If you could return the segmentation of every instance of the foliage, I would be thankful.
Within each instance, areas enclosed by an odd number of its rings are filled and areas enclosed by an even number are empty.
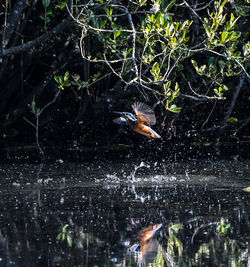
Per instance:
[[[219,235],[223,235],[223,236],[228,234],[229,230],[230,232],[231,224],[226,219],[222,217],[220,222],[217,227],[217,231],[221,234]]]
[[[69,80],[70,76],[69,72],[68,71],[63,75],[65,76],[58,75],[57,77],[55,74],[54,78],[57,83],[59,88],[62,90],[66,89],[65,88],[65,87],[69,87],[71,84]]]
[[[228,121],[236,131],[244,129],[249,122],[246,107],[250,101],[245,95],[247,90],[242,90],[249,78],[250,47],[248,26],[249,16],[248,0],[225,1],[227,0],[202,2],[194,6],[191,1],[169,0],[157,0],[115,1],[99,0],[89,1],[45,0],[35,1],[15,0],[2,2],[3,11],[0,21],[3,26],[0,32],[1,42],[0,56],[1,66],[0,74],[2,99],[0,107],[0,122],[5,133],[15,128],[23,135],[30,131],[23,131],[22,119],[31,115],[27,111],[27,104],[34,115],[40,115],[40,110],[32,100],[33,95],[40,106],[45,106],[56,86],[63,90],[71,85],[71,89],[64,93],[59,106],[46,110],[53,115],[57,108],[68,111],[60,115],[69,117],[63,121],[69,121],[73,118],[80,122],[90,116],[97,117],[100,112],[99,120],[111,120],[103,110],[115,109],[121,104],[126,106],[135,101],[162,103],[162,108],[157,107],[157,111],[165,109],[175,114],[166,117],[165,125],[178,118],[178,132],[186,132],[191,129],[203,130],[205,124],[217,129],[214,121],[222,128]],[[42,125],[46,125],[48,116],[40,116]],[[60,117],[54,127],[60,129]],[[105,122],[98,124],[107,129]],[[237,121],[231,119],[236,117]]]
[[[39,115],[41,110],[39,109],[41,108],[36,107],[36,103],[34,97],[32,101],[29,105],[28,103],[28,107],[29,107],[31,112],[35,115]]]
[[[69,225],[64,225],[61,230],[61,232],[57,235],[57,239],[62,242],[66,241],[68,246],[71,247],[72,247],[72,240],[71,231],[67,230],[68,226]]]
[[[169,236],[167,247],[167,250],[170,254],[175,255],[175,249],[177,249],[179,257],[180,256],[181,256],[183,252],[183,246],[182,242],[176,235],[179,231],[183,229],[183,226],[179,224],[174,224],[168,228]]]
[[[250,192],[250,187],[247,187],[243,189],[244,191],[249,192]]]
[[[78,91],[79,90],[82,88],[89,88],[90,84],[89,86],[89,83],[81,80],[79,75],[75,74],[76,75],[72,75],[73,81],[72,80],[71,84],[76,86]]]
[[[47,25],[50,21],[50,16],[52,15],[52,11],[50,10],[48,10],[48,9],[50,5],[50,0],[42,0],[42,1],[44,8],[44,15],[41,15],[40,17],[44,22],[45,23],[44,26],[44,30],[47,31]]]
[[[185,82],[192,81],[195,77],[195,72],[192,73],[191,79],[187,77],[185,73],[179,73],[185,68],[184,64],[191,62],[195,71],[200,77],[201,84],[205,86],[205,94],[200,94],[200,97],[211,97],[219,100],[223,99],[226,92],[233,89],[228,83],[227,78],[237,76],[246,71],[247,63],[250,59],[249,44],[237,27],[240,20],[240,13],[235,11],[238,4],[232,4],[231,12],[227,12],[231,5],[226,0],[212,2],[206,15],[203,11],[202,17],[196,13],[195,9],[186,2],[186,8],[191,10],[196,19],[181,19],[176,13],[178,6],[176,1],[138,1],[115,4],[102,0],[89,4],[85,4],[83,8],[78,7],[78,15],[74,18],[83,29],[81,41],[82,57],[87,61],[98,64],[103,63],[109,67],[112,73],[124,82],[126,86],[137,85],[164,102],[167,110],[177,113],[182,109],[176,105],[181,92],[189,90]],[[90,53],[84,56],[83,49],[89,31],[99,42],[100,49],[94,58]],[[195,59],[204,54],[201,67]],[[194,35],[195,30],[199,32],[199,36]],[[171,84],[175,84],[174,89],[170,88]],[[181,76],[184,82],[179,82]],[[205,11],[206,7],[199,9]]]

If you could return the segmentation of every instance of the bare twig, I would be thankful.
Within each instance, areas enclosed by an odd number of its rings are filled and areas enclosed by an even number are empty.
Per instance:
[[[190,11],[199,19],[202,24],[203,22],[203,20],[201,18],[191,6],[184,0],[183,1],[183,2]]]
[[[61,90],[58,90],[55,95],[52,101],[51,101],[44,106],[39,113],[40,116],[44,111],[44,110],[48,108],[48,106],[49,106],[54,103],[57,99],[61,92]]]
[[[202,98],[197,97],[185,94],[180,93],[180,97],[192,99],[192,100],[202,102],[208,101],[208,99]]]
[[[201,129],[203,129],[206,123],[207,123],[211,116],[214,110],[217,103],[217,101],[215,101],[211,110],[207,118],[202,125]]]
[[[215,0],[211,0],[211,1],[203,6],[198,8],[191,6],[189,7],[191,8],[195,11],[200,11],[205,9],[212,4]],[[176,4],[176,6],[184,7],[188,7],[186,5],[184,6],[185,3],[181,3],[183,4]]]
[[[176,66],[179,62],[183,54],[184,53],[180,53],[180,55],[178,57],[175,61],[173,65],[169,71],[169,67],[168,65],[168,69],[167,71],[164,75],[161,81],[165,82],[169,80],[168,79],[170,75]]]
[[[22,118],[32,126],[35,128],[36,128],[36,125],[34,124],[26,118],[24,117]]]
[[[192,87],[190,81],[188,81],[188,84],[190,89],[196,96],[200,98],[204,98],[208,100],[221,100],[225,98],[214,97],[210,97],[202,94],[198,94]]]
[[[107,64],[114,74],[118,76],[121,80],[122,81],[127,85],[128,85],[128,82],[125,81],[120,74],[116,72],[114,68],[111,66],[110,61],[108,61],[105,54],[103,54],[106,64]]]
[[[250,123],[250,117],[247,117],[249,118],[240,121],[241,124],[239,128],[235,131],[234,135],[238,135],[237,134],[239,131]]]
[[[42,113],[52,104],[55,102],[60,94],[61,90],[58,90],[55,95],[54,98],[41,109],[40,112],[34,113],[36,119],[36,123],[34,124],[28,120],[28,119],[24,117],[23,119],[27,122],[32,126],[35,128],[36,144],[39,151],[44,158],[44,152],[40,145],[39,140],[39,118]]]
[[[36,125],[35,130],[36,128],[36,135],[35,133],[36,137],[36,143],[39,151],[42,155],[43,156],[44,156],[44,152],[40,145],[39,140],[39,114],[35,114],[36,118]]]
[[[235,89],[234,93],[232,97],[231,102],[229,106],[225,116],[224,119],[224,124],[230,116],[235,104],[238,97],[240,91],[244,83],[245,78],[246,74],[245,72],[241,75],[240,80],[236,88]]]
[[[136,44],[136,30],[133,23],[131,14],[128,12],[127,8],[119,6],[114,5],[113,7],[116,8],[124,10],[127,15],[130,26],[132,29],[132,58],[135,71],[136,77],[138,77],[138,68],[136,62],[135,54],[136,46],[135,48]]]

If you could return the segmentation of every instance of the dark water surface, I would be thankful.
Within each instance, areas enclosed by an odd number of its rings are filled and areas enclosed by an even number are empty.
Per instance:
[[[161,162],[116,162],[72,164],[59,159],[56,163],[38,164],[0,164],[0,266],[250,266],[249,246],[250,240],[250,228],[249,215],[250,193],[243,189],[250,186],[250,161],[217,161]],[[162,223],[161,229],[135,252],[131,252],[129,248],[139,240],[137,234],[142,228]]]

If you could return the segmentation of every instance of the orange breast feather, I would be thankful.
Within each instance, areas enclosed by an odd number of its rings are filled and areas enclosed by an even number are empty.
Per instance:
[[[143,135],[147,135],[145,136],[151,137],[152,135],[152,133],[151,128],[143,124],[138,124],[135,128],[134,130],[139,133]]]

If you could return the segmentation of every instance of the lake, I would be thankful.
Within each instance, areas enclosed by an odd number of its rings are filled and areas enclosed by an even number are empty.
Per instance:
[[[250,240],[250,224],[249,220],[250,202],[249,193],[246,188],[250,186],[250,163],[246,160],[191,160],[178,162],[163,160],[156,161],[126,160],[109,160],[74,163],[61,159],[43,164],[25,163],[6,163],[0,165],[0,266],[250,266],[249,244]],[[144,244],[138,235],[140,230],[161,224],[161,228]],[[132,244],[138,244],[138,248],[132,252]]]

